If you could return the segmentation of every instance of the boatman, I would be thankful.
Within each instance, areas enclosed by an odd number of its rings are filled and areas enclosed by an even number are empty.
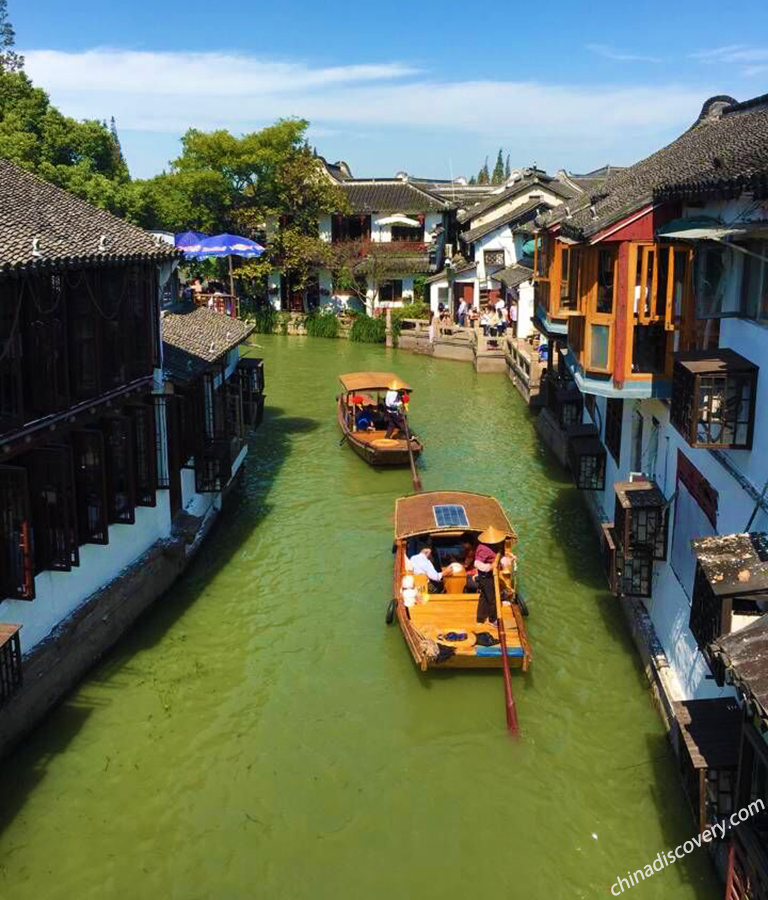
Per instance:
[[[396,430],[405,433],[402,395],[404,392],[398,382],[393,381],[388,387],[385,397],[385,409],[387,417],[387,428],[385,438],[390,439]]]
[[[505,533],[491,526],[479,535],[477,548],[475,552],[474,566],[477,571],[476,584],[480,595],[477,608],[476,621],[482,623],[488,621],[492,624],[497,624],[496,598],[493,571],[493,566],[503,549],[503,544],[506,537]]]

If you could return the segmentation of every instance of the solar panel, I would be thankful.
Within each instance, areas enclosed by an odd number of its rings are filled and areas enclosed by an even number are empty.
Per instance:
[[[466,514],[465,508],[460,505],[442,505],[433,507],[435,520],[438,527],[468,527],[469,523]]]

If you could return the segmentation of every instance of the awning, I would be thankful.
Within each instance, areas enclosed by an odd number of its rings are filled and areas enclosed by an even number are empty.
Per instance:
[[[408,217],[402,214],[396,214],[377,220],[379,225],[385,225],[400,224],[416,228],[422,227],[422,223],[417,220]]]
[[[442,530],[470,532],[481,532],[491,527],[503,532],[515,541],[517,536],[502,507],[494,497],[470,492],[448,491],[439,491],[407,495],[397,500],[395,510],[395,538],[400,539],[415,535],[438,532]],[[438,525],[439,517],[434,513],[436,508],[447,507],[460,508],[461,516],[445,521],[454,521],[458,524]]]
[[[367,371],[343,374],[339,376],[343,389],[348,392],[368,390],[386,390],[391,383],[396,382],[400,383],[402,390],[411,391],[411,387],[393,372]]]
[[[658,237],[677,240],[702,241],[702,240],[723,241],[736,238],[757,237],[765,237],[768,233],[768,222],[751,222],[735,223],[728,225],[709,217],[702,217],[695,219],[678,218],[657,230]]]

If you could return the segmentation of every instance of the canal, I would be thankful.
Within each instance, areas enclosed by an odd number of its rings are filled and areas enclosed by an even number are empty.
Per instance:
[[[477,377],[470,366],[340,341],[257,335],[267,367],[267,421],[252,441],[246,473],[226,514],[189,572],[0,769],[0,897],[16,900],[108,898],[334,900],[417,898],[444,900],[474,896],[544,900],[608,897],[616,877],[641,868],[694,834],[669,750],[615,599],[605,589],[596,544],[581,499],[538,441],[528,410],[504,375]],[[420,674],[396,628],[383,622],[391,588],[392,501],[411,489],[408,471],[374,472],[338,440],[333,401],[340,371],[394,368],[415,386],[410,419],[427,446],[421,467],[425,489],[462,488],[496,494],[520,533],[521,582],[532,612],[528,621],[535,659],[530,674],[513,678],[523,735],[517,744],[506,735],[500,672]],[[715,900],[722,892],[701,850],[633,889],[638,898]]]

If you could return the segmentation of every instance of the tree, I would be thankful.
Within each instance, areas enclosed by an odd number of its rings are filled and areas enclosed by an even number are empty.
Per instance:
[[[502,148],[500,148],[497,155],[497,159],[493,171],[491,179],[491,183],[495,185],[503,184],[504,178],[504,165]]]
[[[15,43],[15,32],[8,18],[7,7],[7,0],[0,0],[0,71],[15,72],[20,71],[23,67],[25,58],[13,50]]]
[[[490,183],[490,178],[488,164],[488,158],[486,157],[484,165],[481,168],[478,174],[477,183],[481,185],[486,185]]]
[[[504,177],[505,181],[509,180],[511,176],[510,158],[510,154],[507,154],[505,168]]]
[[[476,185],[477,181],[476,176],[472,175],[470,178],[468,183],[471,185]]]

